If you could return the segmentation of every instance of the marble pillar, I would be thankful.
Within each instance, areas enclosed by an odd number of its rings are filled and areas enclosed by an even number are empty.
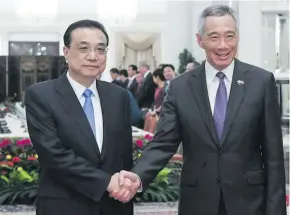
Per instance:
[[[194,39],[192,36],[192,19],[191,1],[168,1],[167,10],[167,19],[166,28],[162,31],[161,40],[161,63],[169,63],[174,65],[177,72],[179,65],[179,55],[185,48],[192,52],[192,43]]]

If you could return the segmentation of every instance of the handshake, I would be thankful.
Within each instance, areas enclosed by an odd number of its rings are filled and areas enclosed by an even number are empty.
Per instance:
[[[107,190],[110,194],[111,197],[124,203],[128,202],[135,196],[137,192],[141,187],[141,182],[138,176],[134,173],[122,170],[120,173],[116,173],[112,176],[109,184],[107,188]]]

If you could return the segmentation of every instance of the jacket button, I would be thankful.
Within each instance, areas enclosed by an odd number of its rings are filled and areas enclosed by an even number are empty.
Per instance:
[[[223,155],[223,151],[221,149],[219,152],[220,157],[221,156]]]
[[[216,179],[216,183],[218,183],[218,185],[221,181],[220,177],[217,177]]]

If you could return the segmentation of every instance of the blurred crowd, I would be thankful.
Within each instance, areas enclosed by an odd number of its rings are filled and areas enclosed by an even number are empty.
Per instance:
[[[112,83],[124,88],[127,89],[130,99],[131,104],[132,121],[132,125],[145,130],[153,133],[155,129],[161,110],[161,105],[170,85],[171,80],[175,78],[177,75],[175,68],[172,64],[160,64],[155,70],[151,70],[149,64],[145,62],[141,62],[138,67],[135,65],[129,65],[127,69],[110,68],[110,74],[112,78]],[[188,62],[184,72],[187,72],[192,70],[199,65],[195,62]]]

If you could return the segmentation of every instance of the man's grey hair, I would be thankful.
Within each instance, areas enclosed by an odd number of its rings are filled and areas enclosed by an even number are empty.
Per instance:
[[[146,67],[149,71],[150,69],[150,65],[145,61],[141,61],[139,64],[139,68],[142,67]]]
[[[198,30],[199,34],[204,35],[204,30],[205,22],[206,18],[210,16],[219,17],[227,15],[230,15],[234,20],[236,24],[236,28],[238,32],[239,28],[239,24],[238,17],[236,13],[231,7],[224,5],[212,5],[204,9],[199,18],[198,25]]]

